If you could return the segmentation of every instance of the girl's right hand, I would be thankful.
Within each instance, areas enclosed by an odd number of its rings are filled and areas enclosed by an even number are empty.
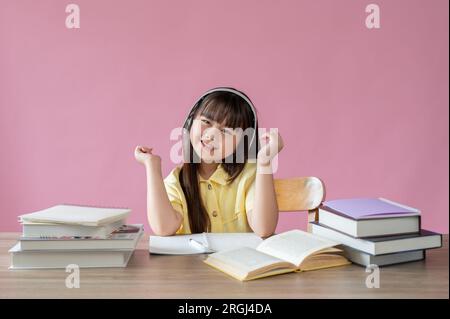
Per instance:
[[[157,163],[160,164],[161,159],[159,155],[152,154],[152,148],[150,148],[143,146],[137,146],[135,149],[134,156],[135,154],[135,159],[140,163],[146,165],[146,166],[153,163]]]

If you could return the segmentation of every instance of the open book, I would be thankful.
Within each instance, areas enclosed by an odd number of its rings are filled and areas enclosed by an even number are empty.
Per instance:
[[[245,281],[290,272],[306,271],[339,266],[351,264],[343,255],[342,250],[334,248],[338,243],[313,234],[298,230],[292,230],[268,238],[261,242],[256,248],[244,247],[236,249],[221,251],[211,254],[204,260],[205,263],[239,280]]]

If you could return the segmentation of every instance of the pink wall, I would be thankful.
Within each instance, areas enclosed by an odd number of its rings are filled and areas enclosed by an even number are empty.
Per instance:
[[[448,0],[402,0],[393,1],[333,0],[288,1],[250,0],[214,1],[209,0],[107,1],[78,0],[68,1],[16,1],[0,0],[0,212],[1,216],[0,231],[20,231],[16,216],[63,202],[96,205],[129,206],[133,211],[130,221],[146,223],[146,189],[144,168],[134,161],[134,145],[141,144],[152,146],[163,159],[163,169],[165,176],[173,166],[169,159],[169,151],[173,144],[169,139],[170,131],[181,124],[192,103],[205,89],[222,85],[233,86],[248,93],[258,109],[261,127],[278,127],[287,145],[280,155],[278,177],[315,175],[323,179],[327,186],[328,199],[348,197],[380,196],[399,201],[423,210],[423,227],[448,234],[449,198]],[[381,30],[365,28],[365,6],[373,2],[381,7]],[[77,3],[81,10],[81,29],[65,29],[65,5]],[[305,227],[305,214],[286,214],[281,217],[279,231],[293,227]]]

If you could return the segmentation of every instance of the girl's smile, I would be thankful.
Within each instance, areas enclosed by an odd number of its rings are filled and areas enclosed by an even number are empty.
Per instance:
[[[216,148],[217,150],[217,147],[214,147],[211,143],[211,142],[207,144],[204,144],[206,143],[202,140],[201,139],[201,143],[204,149],[205,148],[208,152],[209,150],[212,154]]]
[[[223,158],[233,154],[236,148],[236,143],[240,139],[236,135],[233,129],[227,128],[220,124],[202,115],[194,120],[191,128],[190,135],[191,142],[194,150],[203,161],[208,162],[221,162]]]

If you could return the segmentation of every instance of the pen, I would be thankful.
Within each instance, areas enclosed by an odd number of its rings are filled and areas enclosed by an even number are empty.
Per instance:
[[[207,253],[211,253],[215,251],[206,246],[202,243],[195,240],[191,238],[189,240],[189,244],[193,247],[202,252]]]

